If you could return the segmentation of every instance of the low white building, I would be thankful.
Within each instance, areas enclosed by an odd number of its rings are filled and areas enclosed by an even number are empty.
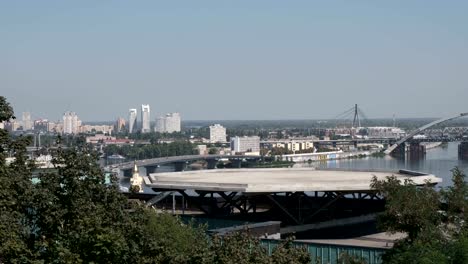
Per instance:
[[[237,137],[239,136],[231,138],[231,150],[235,153],[248,153],[253,155],[256,154],[258,155],[260,152],[260,137],[256,136],[248,137],[247,136],[241,137]]]
[[[86,137],[86,143],[95,144],[99,143],[100,141],[104,142],[108,140],[116,140],[116,137],[109,136],[101,134],[96,134],[98,135],[90,136]]]
[[[115,126],[109,125],[83,125],[79,127],[78,131],[81,133],[98,133],[100,132],[104,134],[111,135],[113,131],[114,127]]]
[[[367,129],[367,133],[369,138],[401,138],[405,136],[406,132],[400,128],[396,127],[368,127]]]
[[[40,155],[40,156],[35,158],[35,163],[38,168],[53,168],[54,166],[52,162],[53,159],[51,155]]]
[[[314,142],[312,141],[296,141],[292,140],[288,142],[285,142],[287,141],[281,142],[272,143],[272,147],[284,148],[296,152],[294,151],[298,151],[305,150],[314,149]]]

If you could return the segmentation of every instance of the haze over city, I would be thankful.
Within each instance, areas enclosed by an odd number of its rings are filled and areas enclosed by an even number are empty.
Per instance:
[[[127,117],[129,108],[138,108],[142,104],[150,104],[154,113],[180,112],[185,120],[216,119],[313,119],[331,118],[358,103],[370,118],[385,117],[440,117],[466,111],[468,94],[468,52],[467,3],[463,1],[393,1],[384,3],[371,1],[333,1],[319,3],[306,1],[187,1],[183,4],[171,2],[112,2],[80,1],[75,3],[56,1],[5,1],[0,4],[0,84],[1,94],[11,102],[17,114],[28,110],[38,117],[60,119],[64,111],[76,111],[83,121],[115,120],[118,116]]]

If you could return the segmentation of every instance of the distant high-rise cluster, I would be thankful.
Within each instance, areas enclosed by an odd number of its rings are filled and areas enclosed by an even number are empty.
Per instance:
[[[160,116],[156,118],[156,122],[155,129],[156,132],[165,133],[180,132],[181,130],[181,118],[179,113],[169,113],[164,116]]]
[[[169,133],[181,131],[181,118],[179,113],[168,113],[156,119],[156,126],[153,126],[154,122],[151,121],[151,116],[150,105],[146,104],[141,104],[141,113],[138,113],[138,108],[130,108],[128,111],[128,119],[120,117],[116,119],[115,124],[83,124],[76,112],[70,111],[66,111],[59,120],[53,121],[42,118],[32,119],[34,115],[30,112],[23,112],[20,120],[12,119],[0,123],[0,127],[12,132],[17,131],[27,131],[31,133],[47,133],[70,134],[76,134],[85,133],[89,134],[98,133],[106,135],[110,135],[115,132],[120,133],[124,132],[133,133],[139,132],[144,133],[148,133],[155,131]]]
[[[141,105],[141,132],[143,133],[147,133],[151,131],[150,126],[150,106],[148,105]]]
[[[81,127],[81,122],[75,112],[65,112],[63,116],[63,133],[66,134],[78,134],[79,130],[80,125]]]
[[[225,142],[226,142],[226,128],[225,128],[219,124],[215,124],[209,127],[210,133],[210,143]]]
[[[22,116],[23,130],[25,131],[32,130],[33,126],[33,123],[31,117],[31,113],[29,112],[23,112]]]
[[[72,111],[67,111],[63,113],[62,118],[54,122],[44,118],[31,119],[34,115],[30,112],[23,112],[22,117],[20,121],[13,119],[0,123],[0,127],[12,132],[21,131],[31,133],[54,133],[61,134],[100,133],[106,135],[111,135],[114,130],[114,126],[102,124],[99,125],[83,124],[76,113]],[[123,126],[125,126],[125,120],[122,118]]]
[[[148,133],[152,131],[151,127],[151,123],[150,106],[147,104],[143,104],[141,107],[141,111],[140,115],[141,121],[137,123],[137,119],[138,113],[136,108],[129,109],[129,113],[128,124],[127,128],[129,133],[134,133],[138,130],[142,133]],[[156,122],[154,127],[154,131],[164,133],[181,132],[181,118],[179,113],[169,113],[162,116],[156,117]],[[139,126],[136,125],[139,124]]]
[[[129,133],[133,133],[136,132],[137,128],[137,109],[129,109],[129,114],[128,131]]]

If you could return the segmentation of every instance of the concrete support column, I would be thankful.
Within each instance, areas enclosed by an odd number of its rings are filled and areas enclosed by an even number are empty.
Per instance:
[[[458,147],[458,153],[459,159],[466,160],[468,160],[468,141],[463,141],[465,142],[461,142]]]
[[[150,174],[150,173],[154,173],[158,167],[157,165],[151,165],[149,166],[145,166],[147,176],[151,175]]]
[[[128,169],[124,169],[123,171],[123,175],[126,177],[132,177],[132,168]]]
[[[187,167],[187,163],[185,162],[176,162],[175,164],[174,162],[175,170],[176,172],[185,171]]]
[[[423,145],[418,144],[420,143],[410,143],[409,150],[409,157],[412,159],[418,159],[424,157],[426,153],[426,147]]]
[[[218,160],[214,159],[208,159],[207,162],[207,169],[216,169],[216,166],[218,162]]]
[[[400,144],[391,154],[393,156],[400,159],[404,159],[406,155],[406,144],[404,143]]]
[[[232,161],[231,159],[232,167],[235,168],[241,168],[241,166],[242,160],[240,159],[233,159]]]

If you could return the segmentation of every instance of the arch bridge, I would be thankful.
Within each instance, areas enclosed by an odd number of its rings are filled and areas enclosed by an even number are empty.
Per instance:
[[[385,154],[390,154],[395,151],[398,147],[406,142],[412,138],[416,135],[427,129],[431,127],[447,121],[455,119],[461,117],[468,116],[468,111],[467,113],[463,113],[448,117],[437,120],[418,128],[410,133],[408,135],[401,139],[391,146],[386,150],[385,149]]]

